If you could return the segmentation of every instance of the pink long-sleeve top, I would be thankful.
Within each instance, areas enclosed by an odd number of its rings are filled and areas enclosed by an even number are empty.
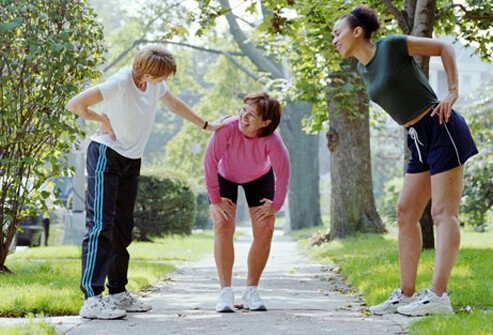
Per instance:
[[[218,173],[227,180],[240,184],[246,183],[257,179],[267,173],[272,167],[275,175],[275,186],[273,206],[277,212],[282,206],[286,197],[290,174],[289,154],[278,132],[264,137],[246,138],[239,128],[239,117],[232,117],[225,120],[228,125],[214,132],[209,142],[205,153],[204,162],[205,178],[208,195],[213,205],[221,201],[218,180]]]

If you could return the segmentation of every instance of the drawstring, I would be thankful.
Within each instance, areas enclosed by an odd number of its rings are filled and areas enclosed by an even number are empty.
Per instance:
[[[421,153],[418,144],[422,146],[424,146],[424,144],[419,140],[418,135],[416,131],[413,127],[410,127],[408,131],[409,134],[411,138],[412,139],[414,140],[416,148],[418,153],[419,160],[422,164],[423,163]]]

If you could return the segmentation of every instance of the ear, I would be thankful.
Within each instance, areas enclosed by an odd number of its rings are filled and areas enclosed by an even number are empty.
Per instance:
[[[265,120],[264,122],[263,120],[263,124],[262,127],[266,127],[271,124],[272,120]]]
[[[364,31],[362,27],[360,26],[358,26],[353,29],[353,34],[355,38],[357,38],[364,35]]]

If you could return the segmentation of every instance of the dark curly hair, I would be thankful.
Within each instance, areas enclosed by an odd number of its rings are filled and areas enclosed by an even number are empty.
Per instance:
[[[373,32],[377,32],[380,27],[380,23],[378,18],[375,12],[370,8],[366,6],[358,6],[352,10],[349,14],[342,16],[341,19],[345,18],[351,28],[362,27],[364,31],[364,35],[365,39],[370,39]]]

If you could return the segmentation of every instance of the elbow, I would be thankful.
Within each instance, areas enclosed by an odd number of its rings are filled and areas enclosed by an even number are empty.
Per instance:
[[[66,105],[66,109],[70,111],[71,113],[81,116],[84,109],[84,108],[77,100],[75,96],[74,98],[70,99],[68,103]]]
[[[76,99],[73,98],[71,99],[70,99],[66,105],[65,104],[66,109],[75,114],[76,108],[76,104],[74,100]]]

